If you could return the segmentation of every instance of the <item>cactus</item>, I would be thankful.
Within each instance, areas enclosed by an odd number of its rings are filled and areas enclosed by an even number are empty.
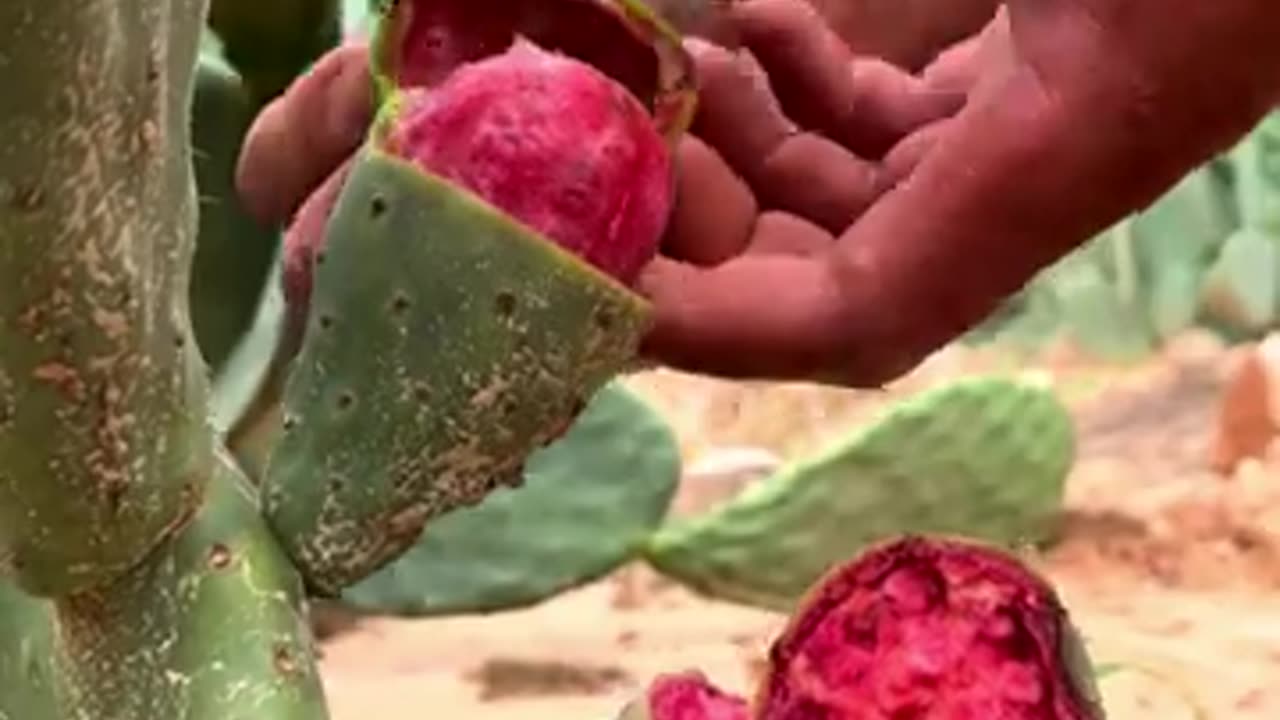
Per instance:
[[[1101,720],[1105,717],[1087,651],[1054,589],[1016,557],[981,543],[944,537],[907,536],[884,541],[843,562],[814,583],[769,650],[767,670],[748,700],[723,692],[695,670],[658,676],[645,695],[624,708],[617,720],[796,720],[820,717],[835,720],[875,717],[926,717],[941,720]]]
[[[818,457],[789,466],[706,515],[672,523],[657,532],[646,548],[646,558],[656,569],[707,595],[785,611],[831,566],[884,536],[907,532],[960,534],[997,543],[1036,543],[1051,539],[1073,453],[1073,428],[1069,416],[1051,392],[1028,384],[996,378],[960,380],[895,405],[883,418]]]
[[[529,605],[600,577],[635,557],[638,549],[665,517],[679,476],[679,454],[672,431],[642,400],[619,385],[608,385],[594,399],[563,439],[530,457],[521,487],[499,491],[478,506],[449,513],[428,526],[416,545],[393,564],[342,593],[344,604],[357,609],[406,616],[487,612]]]
[[[311,519],[278,501],[306,494],[302,479],[331,490],[334,469],[349,470],[348,518],[368,522],[372,508],[391,507],[400,539],[422,513],[477,499],[575,418],[579,403],[626,365],[648,308],[635,292],[463,188],[378,150],[374,141],[362,152],[324,252],[347,273],[318,272],[313,327],[293,364],[274,362],[270,371],[290,381],[284,399],[291,425],[252,480],[223,446],[223,437],[270,377],[260,359],[233,354],[215,399],[201,349],[219,344],[194,338],[192,308],[222,292],[260,313],[246,338],[280,347],[279,298],[250,277],[235,291],[195,258],[197,245],[224,250],[240,218],[203,216],[197,190],[223,200],[246,117],[336,36],[273,14],[321,7],[222,2],[210,16],[205,0],[168,0],[121,4],[102,0],[16,0],[0,5],[1,77],[7,90],[0,115],[0,265],[8,279],[0,293],[0,594],[0,717],[25,720],[268,719],[318,720],[327,716],[305,613],[306,580],[355,579],[372,568],[296,566],[299,529],[329,530],[329,508],[313,506]],[[647,31],[611,35],[632,40],[633,57],[659,57],[651,100],[668,142],[674,142],[690,116],[689,63],[667,28],[642,12],[590,5],[595,21]],[[365,220],[364,209],[384,203],[389,224],[437,218],[452,234],[416,248],[409,263],[387,243],[386,225]],[[332,445],[347,417],[328,417],[331,387],[371,402],[385,396],[384,415],[369,407],[348,408],[377,421],[358,429],[353,445]],[[283,54],[266,60],[243,52],[261,20],[319,40],[278,45]],[[377,278],[398,276],[410,305],[383,316]],[[386,373],[331,343],[336,336],[405,371]],[[380,544],[388,561],[399,553],[374,522],[351,550]],[[475,394],[504,378],[522,383],[517,394]],[[192,270],[208,273],[212,293],[193,292]],[[352,317],[369,321],[365,333],[328,325]],[[406,341],[390,326],[411,319],[418,334]],[[355,243],[383,241],[383,253],[352,253]],[[385,506],[361,492],[364,483],[389,495]],[[197,56],[226,50],[231,68]],[[205,34],[206,17],[220,37]]]
[[[229,356],[254,317],[258,299],[268,281],[270,269],[279,244],[279,232],[254,221],[243,208],[234,186],[235,163],[256,109],[239,75],[218,54],[203,53],[198,67],[193,109],[193,153],[200,204],[198,238],[191,281],[190,302],[193,328],[201,354],[215,376],[220,373]]]
[[[391,4],[376,34],[371,56],[384,108],[350,167],[319,245],[286,245],[286,270],[293,247],[303,247],[311,261],[300,265],[314,275],[306,302],[306,334],[284,392],[284,431],[263,478],[264,510],[285,547],[316,593],[333,594],[375,572],[414,543],[428,519],[481,499],[497,487],[517,481],[528,454],[560,435],[599,388],[630,363],[648,320],[648,305],[630,289],[465,188],[398,156],[386,141],[401,120],[402,82],[428,82],[420,76],[441,70],[432,57],[416,58],[412,39],[438,21],[460,38],[474,29],[465,10],[456,17],[416,16],[417,3]],[[680,54],[680,66],[664,67],[651,97],[661,129],[673,142],[689,119],[688,57]],[[616,5],[566,3],[598,24],[603,16],[665,32],[665,26],[628,4]],[[507,4],[541,21],[543,7]],[[485,18],[487,33],[504,10],[496,5]],[[554,25],[572,29],[577,15],[565,14]],[[666,34],[657,43],[677,47]]]
[[[301,265],[285,250],[269,265],[280,229],[249,226],[230,193],[229,172],[248,117],[336,38],[335,4],[216,2],[206,34],[204,0],[166,0],[121,5],[100,0],[14,0],[0,6],[1,75],[9,92],[0,113],[0,265],[10,277],[0,294],[0,579],[0,719],[320,720],[328,717],[306,618],[307,591],[382,606],[394,591],[401,612],[473,611],[530,602],[596,576],[639,552],[669,503],[676,464],[668,432],[609,382],[628,365],[649,308],[626,282],[660,233],[669,177],[636,182],[657,198],[639,220],[635,255],[607,253],[519,206],[410,138],[422,89],[404,86],[429,76],[446,103],[450,59],[398,52],[424,17],[458,40],[477,30],[522,31],[533,43],[590,61],[641,100],[669,150],[690,119],[691,66],[671,28],[632,0],[427,4],[401,0],[370,16],[379,114],[368,140],[333,184],[332,203],[316,202],[319,223],[293,235],[308,251]],[[514,584],[472,567],[450,596],[427,594],[416,577],[470,563],[489,523],[502,516],[525,519],[502,540],[518,576]],[[631,445],[600,456],[644,481],[597,483],[584,448],[626,426]],[[604,527],[544,565],[524,534],[568,526],[576,504],[579,533]],[[253,272],[236,278],[222,262],[233,242],[254,243]],[[233,301],[225,330],[193,319],[199,309],[218,310],[220,298]],[[305,303],[281,286],[291,267],[306,273]],[[268,25],[279,45],[253,48]],[[501,47],[462,59],[478,68]],[[490,493],[527,475],[528,487]],[[607,190],[618,176],[597,165]]]
[[[1122,360],[1142,358],[1182,331],[1196,326],[1213,331],[1229,342],[1255,339],[1275,328],[1280,310],[1280,176],[1280,110],[1268,116],[1238,144],[1191,173],[1148,208],[1128,217],[1036,277],[1024,291],[993,312],[987,323],[965,337],[969,343],[997,343],[1035,347],[1065,331],[1103,359]]]
[[[337,0],[209,0],[208,24],[220,37],[225,56],[243,78],[251,100],[255,106],[260,106],[283,91],[303,69],[325,51],[337,43],[342,33],[342,9]]]

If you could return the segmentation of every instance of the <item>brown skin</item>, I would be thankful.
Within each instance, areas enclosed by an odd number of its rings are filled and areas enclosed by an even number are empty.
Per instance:
[[[944,53],[917,77],[881,61],[856,57],[804,0],[739,0],[720,12],[716,37],[733,37],[742,51],[695,43],[703,97],[693,134],[680,148],[682,166],[677,205],[662,257],[647,269],[639,288],[655,303],[658,321],[644,348],[653,360],[682,369],[726,377],[805,379],[869,388],[893,379],[977,323],[1034,274],[1128,213],[1154,200],[1186,173],[1240,139],[1280,98],[1280,5],[1273,0],[1218,0],[1169,8],[1166,0],[1012,0],[984,33]],[[262,219],[282,223],[360,141],[370,102],[360,47],[337,50],[260,116],[241,157],[241,192]],[[777,98],[754,82],[752,67],[763,66]]]

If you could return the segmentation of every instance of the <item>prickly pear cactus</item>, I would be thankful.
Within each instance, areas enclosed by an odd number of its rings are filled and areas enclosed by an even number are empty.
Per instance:
[[[1191,173],[1148,208],[1130,216],[1044,272],[965,339],[972,343],[997,343],[1032,349],[1066,334],[1092,354],[1106,360],[1141,360],[1180,332],[1195,327],[1211,330],[1230,343],[1259,337],[1275,327],[1280,308],[1280,114],[1269,115],[1236,146]]]
[[[14,0],[0,5],[0,82],[0,269],[0,436],[0,718],[7,720],[259,720],[321,720],[327,716],[306,614],[304,580],[342,578],[344,568],[295,566],[299,527],[332,530],[332,506],[311,505],[311,519],[278,504],[306,479],[331,492],[336,469],[346,473],[339,514],[372,531],[348,550],[379,546],[386,561],[400,553],[387,536],[411,542],[429,510],[475,500],[575,420],[579,405],[626,365],[647,309],[635,292],[479,198],[369,144],[325,251],[346,273],[317,272],[312,330],[294,363],[246,361],[242,385],[214,401],[190,314],[196,235],[236,226],[201,218],[200,188],[224,193],[246,115],[237,72],[251,88],[249,107],[257,107],[298,68],[297,43],[278,46],[294,69],[235,50],[282,7],[298,11],[275,29],[307,37],[330,16],[295,4],[222,3],[211,17],[203,0],[119,4],[102,0]],[[288,430],[267,469],[288,473],[250,477],[222,445],[224,431],[283,376],[295,380],[284,397]],[[688,58],[672,66],[670,32],[650,22],[653,35],[632,34],[642,56],[660,35],[668,48],[653,68],[666,138],[673,143],[689,116]],[[250,330],[278,349],[283,317],[276,294],[243,290],[237,299],[261,310]],[[448,235],[432,237],[387,232],[425,218]],[[643,28],[646,19],[606,4],[595,12]],[[225,49],[232,66],[197,66],[197,55]],[[361,491],[360,482],[388,495],[387,505]],[[390,528],[369,515],[390,507]],[[354,415],[372,421],[362,427],[344,424]],[[384,401],[385,414],[361,403]],[[221,37],[204,33],[207,17]]]
[[[240,76],[218,54],[203,52],[198,67],[193,109],[193,155],[200,206],[198,241],[193,262],[190,299],[193,327],[202,356],[215,377],[220,373],[237,343],[249,328],[279,245],[279,230],[259,225],[244,209],[234,187],[235,164],[256,108]]]
[[[196,226],[196,197],[191,177],[189,111],[203,2],[172,0],[121,7],[111,2],[13,0],[0,5],[0,44],[7,59],[0,72],[6,90],[0,102],[0,296],[0,504],[0,564],[26,591],[45,596],[78,592],[108,581],[137,563],[195,512],[212,463],[213,443],[204,415],[208,386],[191,331],[186,294]]]
[[[1073,426],[1067,412],[1049,389],[997,377],[962,380],[895,405],[887,415],[821,455],[786,468],[704,516],[673,522],[659,531],[646,548],[646,558],[654,567],[703,593],[725,599],[777,609],[790,609],[803,592],[831,567],[883,537],[905,532],[957,534],[1004,544],[1038,543],[1051,537],[1074,452]]]
[[[266,516],[314,591],[332,595],[372,574],[415,543],[428,520],[480,500],[497,488],[518,481],[529,454],[563,434],[597,390],[630,364],[649,319],[648,304],[630,288],[464,186],[402,157],[386,140],[414,118],[400,115],[406,91],[427,87],[452,57],[435,58],[435,44],[414,44],[440,30],[464,35],[481,27],[489,34],[502,15],[486,15],[482,27],[462,10],[409,1],[390,4],[381,20],[370,56],[384,105],[365,145],[354,158],[325,228],[323,243],[298,270],[309,273],[305,336],[283,395],[283,435],[273,450],[263,482]],[[642,29],[629,35],[663,48],[648,98],[663,133],[674,143],[689,118],[688,60],[666,28],[635,5],[575,2],[561,8]],[[544,22],[545,6],[509,4],[490,8],[495,13],[511,11],[512,33],[531,17]],[[567,13],[554,24],[528,27],[575,27]]]
[[[666,516],[680,473],[679,451],[672,430],[643,400],[619,385],[609,385],[597,394],[563,439],[529,457],[520,487],[497,491],[478,506],[452,512],[429,524],[415,546],[390,566],[343,592],[344,604],[363,610],[396,615],[433,615],[491,611],[529,605],[598,578],[629,561]]]

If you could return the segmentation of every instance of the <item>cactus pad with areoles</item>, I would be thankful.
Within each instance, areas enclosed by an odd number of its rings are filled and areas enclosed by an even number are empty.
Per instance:
[[[888,414],[822,455],[781,470],[706,515],[675,522],[659,531],[647,547],[646,559],[660,571],[705,594],[764,607],[786,609],[827,570],[875,540],[905,532],[960,534],[999,543],[1032,543],[1046,539],[1054,527],[1074,451],[1073,423],[1052,391],[1026,382],[996,378],[971,378],[933,389],[893,407]]]
[[[523,158],[550,159],[538,142],[570,142],[537,123],[509,125],[501,134],[474,133],[448,105],[467,101],[447,79],[460,68],[490,74],[507,62],[530,62],[530,56],[503,50],[520,35],[596,51],[601,36],[617,41],[594,59],[647,108],[665,143],[674,142],[688,121],[687,55],[672,55],[666,28],[629,2],[455,3],[403,0],[384,8],[370,53],[383,104],[366,143],[343,171],[322,235],[299,236],[286,244],[285,270],[306,293],[285,293],[306,301],[304,338],[284,394],[284,433],[269,462],[264,483],[265,512],[314,591],[331,595],[375,572],[415,542],[428,520],[479,500],[498,487],[517,483],[529,455],[564,432],[598,389],[631,364],[650,319],[649,304],[611,271],[562,237],[543,234],[526,207],[514,215],[495,202],[464,168],[496,151],[513,174]],[[473,153],[450,155],[442,165],[416,156],[411,125],[440,114],[407,112],[407,98],[438,91],[433,99]],[[606,94],[577,95],[578,86],[557,73],[546,88],[519,83],[510,92],[565,92],[564,105],[601,103]],[[609,192],[645,192],[616,183],[650,181],[604,170],[616,157],[579,155],[589,171],[601,171]],[[568,215],[580,207],[552,193],[546,199]],[[480,143],[500,136],[507,139],[492,147]]]
[[[476,507],[457,510],[431,522],[416,545],[390,566],[343,593],[344,603],[361,609],[399,615],[433,615],[489,611],[527,606],[598,578],[628,561],[666,516],[680,473],[679,451],[672,430],[647,404],[620,385],[610,384],[597,394],[563,439],[529,457],[521,487],[497,491]]]

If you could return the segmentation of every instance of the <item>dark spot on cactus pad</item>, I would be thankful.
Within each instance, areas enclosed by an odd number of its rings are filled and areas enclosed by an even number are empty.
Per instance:
[[[44,205],[45,199],[44,191],[40,186],[33,184],[23,184],[12,187],[9,204],[16,210],[27,213],[39,211]]]
[[[384,216],[389,208],[386,199],[378,195],[374,195],[370,201],[370,206],[369,210],[371,218],[376,220]]]
[[[282,424],[282,428],[284,432],[290,432],[297,427],[297,418],[291,415],[284,417]]]
[[[273,650],[273,664],[279,674],[291,676],[297,674],[300,669],[299,665],[290,647],[284,644],[276,644]]]
[[[334,323],[334,318],[328,314],[321,314],[318,318],[318,323],[321,329],[326,330],[330,329]]]
[[[390,306],[391,311],[395,314],[402,314],[408,310],[411,304],[408,295],[403,292],[397,292],[393,297]]]
[[[413,386],[413,393],[416,400],[421,403],[425,403],[429,401],[431,397],[430,389],[426,384],[418,382]]]
[[[324,251],[317,251],[314,255],[314,264],[317,266],[323,265],[325,261],[326,257]]]
[[[910,538],[875,548],[822,580],[804,602],[771,652],[770,668],[760,696],[760,716],[776,720],[853,720],[868,717],[949,720],[1096,720],[1100,717],[1084,692],[1082,669],[1067,665],[1064,651],[1074,638],[1066,613],[1050,587],[1008,555],[983,546],[955,541]]]
[[[338,396],[336,404],[338,411],[347,411],[355,404],[355,396],[350,391],[343,391]]]
[[[209,567],[218,571],[225,569],[230,566],[232,558],[232,554],[229,548],[225,544],[217,543],[211,547],[208,558]]]
[[[593,321],[598,329],[606,333],[610,331],[614,324],[614,319],[607,309],[602,308],[596,311],[593,317]]]
[[[509,318],[514,315],[517,307],[517,299],[514,293],[507,291],[500,291],[495,298],[495,307],[500,317],[505,318]]]
[[[750,716],[748,704],[745,699],[731,695],[717,688],[700,672],[691,671],[660,676],[651,683],[647,693],[647,703],[649,711],[649,720],[748,720]],[[822,720],[823,715],[806,716],[806,720]]]
[[[342,478],[335,476],[330,478],[329,478],[327,486],[330,492],[335,494],[340,493],[345,489],[345,483]]]
[[[504,418],[510,418],[515,417],[518,413],[520,408],[516,399],[512,397],[504,397],[501,402],[500,407],[500,411]]]

